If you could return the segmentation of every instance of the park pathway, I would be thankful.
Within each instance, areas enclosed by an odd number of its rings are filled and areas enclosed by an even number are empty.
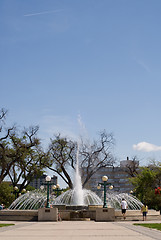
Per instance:
[[[135,240],[153,240],[151,239],[161,240],[161,232],[156,230],[144,228],[145,227],[135,226],[132,224],[135,222],[105,222],[83,221],[64,221],[62,222],[4,222],[7,223],[14,223],[16,225],[8,227],[4,227],[0,229],[0,240],[91,240]]]

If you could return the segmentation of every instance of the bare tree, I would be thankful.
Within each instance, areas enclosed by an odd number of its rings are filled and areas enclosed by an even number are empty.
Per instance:
[[[86,144],[82,139],[79,149],[79,156],[80,168],[82,175],[83,183],[83,187],[87,183],[93,174],[103,167],[112,166],[114,162],[114,158],[111,151],[114,143],[114,139],[112,134],[109,134],[104,131],[99,134],[99,140],[95,141],[91,144]],[[51,143],[49,149],[49,154],[50,160],[42,163],[46,167],[58,174],[69,186],[71,188],[73,188],[73,184],[71,174],[72,169],[75,169],[77,150],[78,147],[77,142],[75,142],[66,138],[61,138],[60,134],[55,136],[55,139],[51,139]]]
[[[80,165],[82,170],[83,188],[92,176],[94,174],[99,170],[102,168],[113,166],[114,162],[115,164],[115,159],[112,153],[112,149],[114,144],[114,140],[113,135],[112,133],[107,133],[104,129],[99,135],[99,139],[91,144],[86,144],[82,142],[81,146],[83,147],[80,149],[81,163]]]
[[[5,127],[5,123],[7,112],[8,111],[2,108],[0,111],[0,183],[1,183],[3,179],[7,176],[8,172],[8,171],[12,165],[15,161],[10,158],[9,155],[12,156],[12,154],[9,149],[9,142],[8,144],[10,134],[15,130],[15,127],[8,127],[10,128]]]
[[[138,156],[135,156],[131,159],[133,160],[128,160],[126,165],[125,166],[125,172],[128,173],[129,176],[131,177],[135,177],[139,172],[139,161],[137,157]]]

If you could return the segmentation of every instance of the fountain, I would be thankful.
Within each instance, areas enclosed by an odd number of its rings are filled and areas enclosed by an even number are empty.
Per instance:
[[[54,208],[58,208],[60,215],[61,219],[66,220],[86,220],[107,221],[113,221],[121,218],[120,203],[123,197],[127,201],[129,209],[127,214],[134,214],[131,218],[136,218],[140,214],[140,210],[142,203],[136,198],[133,195],[125,193],[109,192],[107,190],[107,203],[108,209],[102,209],[103,201],[93,192],[89,190],[82,188],[81,179],[78,166],[78,161],[77,162],[75,174],[74,188],[67,191],[63,193],[55,199],[52,194],[50,197],[50,203]],[[10,207],[9,206],[10,211],[16,211],[11,213],[5,213],[13,217],[8,220],[14,220],[18,218],[16,216],[14,219],[14,214],[20,218],[21,216],[21,220],[25,220],[28,214],[32,215],[27,219],[32,220],[37,219],[37,212],[34,212],[38,209],[43,210],[46,200],[46,191],[42,190],[35,190],[22,195],[13,202]],[[107,218],[105,217],[106,211],[110,212],[113,209],[115,209],[112,220],[110,219],[111,215]],[[136,210],[131,212],[130,210]],[[76,158],[78,159],[78,154]],[[98,220],[98,216],[100,217]],[[25,212],[28,211],[29,213]]]
[[[90,205],[99,206],[103,206],[103,201],[99,198],[97,194],[90,190],[84,189],[82,188],[81,177],[79,171],[79,146],[78,144],[76,159],[77,159],[76,164],[76,169],[75,171],[73,189],[71,189],[63,193],[55,199],[52,194],[51,196],[50,194],[50,204],[53,206],[59,206],[63,205],[67,206],[67,209],[75,209],[73,210],[82,209],[88,209],[89,204]],[[10,206],[9,209],[37,209],[41,208],[45,206],[46,199],[46,195],[45,191],[41,189],[42,190],[35,190],[22,195],[15,200]],[[126,199],[127,202],[130,210],[137,210],[141,209],[142,205],[142,203],[135,197],[130,194],[113,192],[109,191],[111,192],[107,192],[107,205],[115,209],[120,209],[120,205],[122,198]]]
[[[123,198],[127,201],[129,211],[130,210],[140,210],[143,205],[141,201],[131,194],[125,193],[112,192],[111,194],[111,192],[107,192],[107,200],[108,206],[110,206],[114,208],[115,210],[119,210],[121,208],[120,204]]]
[[[59,196],[59,197],[55,199],[55,204],[58,205],[76,206],[80,206],[97,205],[103,205],[103,203],[101,199],[93,192],[89,190],[85,189],[82,189],[82,196],[81,196],[83,200],[83,204],[78,202],[78,205],[75,198],[76,193],[76,189],[71,189],[66,192],[65,192]]]
[[[65,192],[55,199],[54,205],[65,205],[73,207],[74,209],[78,208],[82,208],[80,207],[75,207],[78,206],[82,206],[83,209],[83,206],[94,205],[102,205],[103,203],[101,199],[93,192],[89,190],[85,189],[82,188],[81,175],[80,177],[79,168],[79,145],[78,143],[77,153],[76,160],[77,158],[76,164],[76,168],[74,176],[74,180],[73,189],[71,189]]]
[[[82,189],[83,199],[83,203],[77,204],[75,200],[77,199],[75,197],[76,193],[76,189],[71,189],[61,194],[59,197],[55,198],[51,194],[50,197],[50,201],[51,205],[55,206],[56,205],[62,205],[71,206],[71,208],[75,206],[87,206],[84,208],[86,208],[90,205],[96,205],[101,206],[103,205],[103,201],[98,197],[98,195],[91,191],[86,189]],[[29,209],[29,210],[33,209],[37,209],[41,208],[45,206],[46,198],[46,192],[41,190],[35,190],[24,194],[19,197],[10,205],[9,209]],[[137,210],[141,209],[142,205],[142,204],[137,198],[130,194],[125,193],[109,192],[107,190],[107,205],[112,207],[116,209],[120,209],[120,203],[123,197],[127,202],[128,204],[128,208],[131,210]]]
[[[81,177],[79,171],[79,143],[77,146],[76,162],[76,167],[74,182],[73,197],[73,203],[77,205],[84,205],[84,201],[83,190],[82,186]]]
[[[90,190],[84,189],[82,188],[81,177],[79,171],[79,145],[78,143],[77,154],[77,158],[75,175],[74,180],[74,188],[67,191],[62,194],[57,198],[55,199],[54,204],[57,205],[62,205],[71,206],[71,208],[74,206],[82,206],[97,205],[101,206],[103,205],[103,201],[95,193]],[[120,205],[122,198],[125,198],[128,204],[130,210],[131,209],[140,210],[143,204],[135,197],[130,194],[124,193],[120,193],[114,192],[116,193],[107,192],[107,198],[108,206],[112,206],[111,207],[116,209],[120,209]]]
[[[28,192],[20,196],[10,205],[9,209],[19,209],[17,210],[24,209],[22,210],[28,209],[32,210],[33,209],[38,209],[44,207],[46,200],[46,195],[45,191],[41,190],[35,190]],[[54,201],[54,197],[52,195],[51,197],[51,201]]]
[[[78,145],[76,159],[76,169],[75,169],[73,189],[71,189],[63,193],[55,199],[52,194],[50,197],[50,203],[54,208],[58,208],[63,220],[83,219],[87,218],[90,219],[97,220],[96,215],[98,215],[97,212],[100,212],[98,208],[102,209],[103,203],[102,199],[99,198],[98,195],[90,190],[84,189],[82,187],[81,177],[79,171],[79,143]],[[45,191],[41,189],[42,190],[35,190],[25,194],[16,199],[11,205],[8,209],[15,210],[34,210],[44,208],[46,200],[46,195]],[[122,193],[111,192],[107,192],[107,205],[110,209],[120,210],[120,205],[122,198],[126,199],[127,203],[128,203],[129,209],[138,210],[140,211],[142,204],[139,200],[130,194]],[[105,211],[101,209],[101,217]],[[113,221],[115,217],[113,213]],[[105,218],[101,218],[102,220]]]

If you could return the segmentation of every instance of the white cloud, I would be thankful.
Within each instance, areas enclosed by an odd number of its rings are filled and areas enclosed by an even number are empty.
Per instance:
[[[133,149],[139,151],[148,152],[157,151],[161,151],[161,146],[159,146],[149,143],[145,142],[141,142],[137,144],[135,144],[133,145]]]
[[[29,17],[34,16],[47,14],[60,12],[64,10],[63,9],[59,9],[57,10],[49,11],[39,12],[35,13],[25,14],[24,17]]]

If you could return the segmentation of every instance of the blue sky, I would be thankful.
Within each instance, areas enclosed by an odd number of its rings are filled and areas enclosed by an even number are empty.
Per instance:
[[[43,139],[43,143],[47,144],[54,133],[61,132],[64,136],[76,137],[79,133],[78,115],[79,116],[90,139],[97,138],[100,131],[105,129],[109,132],[113,132],[116,142],[114,153],[119,161],[137,155],[143,165],[152,158],[161,161],[161,156],[161,53],[161,0],[99,0],[30,0],[26,1],[18,0],[0,0],[0,106],[9,110],[8,115],[8,123],[16,123],[22,127],[36,124],[40,126],[39,136]]]

